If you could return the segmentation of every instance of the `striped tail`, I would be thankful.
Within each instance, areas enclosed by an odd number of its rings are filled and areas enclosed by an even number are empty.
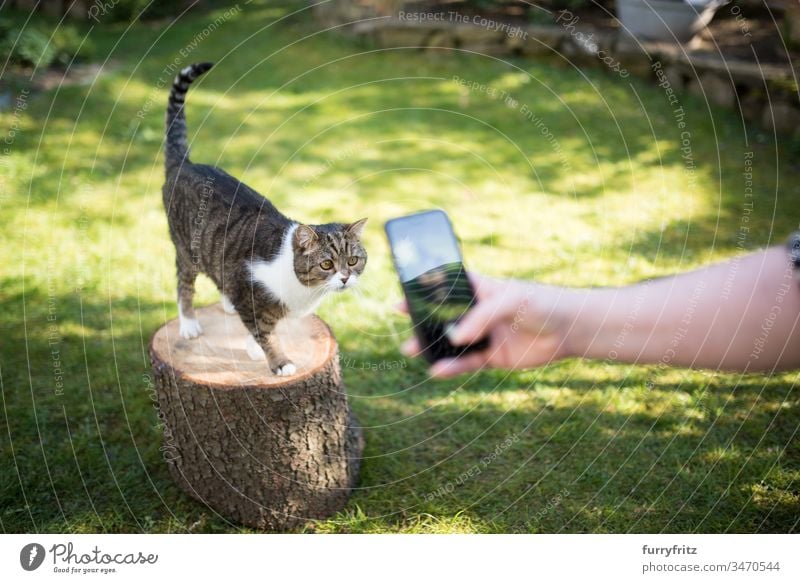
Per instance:
[[[181,70],[175,78],[170,92],[166,114],[166,141],[165,148],[166,166],[168,170],[173,167],[178,166],[188,160],[189,151],[187,135],[187,128],[184,108],[186,95],[190,84],[200,76],[212,68],[213,63],[200,63],[188,66]]]

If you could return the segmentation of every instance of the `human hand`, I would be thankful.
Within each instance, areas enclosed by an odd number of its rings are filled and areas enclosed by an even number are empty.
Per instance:
[[[476,291],[477,303],[461,320],[448,336],[451,342],[459,347],[489,336],[489,346],[484,350],[469,353],[461,357],[438,360],[431,368],[431,376],[443,378],[481,369],[485,367],[496,368],[521,369],[539,366],[561,359],[569,355],[567,340],[568,319],[559,306],[559,300],[570,291],[562,288],[514,280],[498,280],[470,273],[469,277]],[[415,356],[421,353],[419,342],[415,336],[403,344],[402,351],[408,356]],[[407,308],[404,303],[398,308],[407,313]]]

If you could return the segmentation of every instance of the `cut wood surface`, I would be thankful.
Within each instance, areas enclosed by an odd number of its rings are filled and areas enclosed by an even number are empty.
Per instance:
[[[149,347],[164,434],[162,450],[173,477],[183,489],[218,514],[236,522],[262,529],[290,530],[312,519],[327,517],[343,508],[357,480],[364,437],[350,409],[341,376],[337,344],[328,326],[316,316],[281,323],[278,330],[279,341],[298,369],[295,375],[280,378],[272,374],[266,361],[252,361],[246,351],[247,332],[236,315],[227,315],[218,304],[196,310],[204,332],[198,339],[186,340],[179,336],[177,319],[169,322],[156,332]]]
[[[285,353],[297,365],[297,374],[287,377],[274,376],[270,371],[266,361],[253,361],[246,352],[248,333],[237,314],[226,314],[219,304],[206,307],[197,309],[197,316],[205,333],[195,339],[184,339],[180,337],[178,319],[172,320],[159,330],[153,338],[152,347],[163,359],[165,363],[179,371],[184,379],[195,383],[225,387],[247,385],[275,388],[298,382],[299,378],[312,375],[333,358],[337,350],[336,342],[328,326],[314,315],[298,320],[285,320],[279,323],[277,330],[279,341]]]

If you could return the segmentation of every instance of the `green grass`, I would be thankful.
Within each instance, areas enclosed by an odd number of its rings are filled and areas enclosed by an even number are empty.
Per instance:
[[[615,285],[679,271],[778,242],[799,224],[800,172],[770,138],[745,129],[733,113],[709,108],[700,100],[682,97],[696,165],[693,183],[686,174],[675,121],[662,90],[646,82],[621,80],[598,68],[581,70],[556,62],[502,61],[466,54],[424,54],[411,50],[383,51],[323,32],[306,13],[270,24],[304,4],[254,2],[209,35],[185,61],[217,60],[218,66],[190,93],[188,111],[194,160],[217,163],[261,191],[290,216],[310,222],[371,217],[365,237],[371,255],[360,295],[338,296],[319,310],[336,332],[345,359],[344,378],[367,439],[360,489],[339,516],[307,526],[318,532],[781,532],[797,530],[800,513],[797,374],[744,376],[570,360],[534,371],[491,371],[446,382],[427,379],[425,363],[402,359],[397,346],[410,333],[407,320],[390,309],[400,296],[380,225],[389,217],[434,205],[448,210],[461,237],[468,266],[487,273],[576,285]],[[148,390],[147,339],[163,322],[176,316],[172,249],[161,204],[163,91],[157,85],[164,68],[221,12],[192,15],[177,22],[96,28],[90,34],[97,59],[110,67],[93,85],[70,86],[30,97],[25,110],[2,114],[3,126],[20,125],[3,160],[0,205],[0,377],[2,381],[0,527],[5,532],[214,532],[241,531],[183,495],[171,481],[159,452],[161,433]],[[744,241],[737,239],[744,211],[744,151],[753,151],[754,206]],[[454,76],[506,91],[517,103],[457,85]],[[558,142],[549,141],[523,112],[523,105],[536,114]],[[202,280],[198,303],[216,302],[216,290]],[[64,390],[56,390],[55,359],[60,362]],[[397,363],[385,370],[372,370],[366,363]]]

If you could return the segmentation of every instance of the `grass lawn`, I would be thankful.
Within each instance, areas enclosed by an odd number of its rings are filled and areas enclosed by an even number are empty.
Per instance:
[[[703,100],[681,95],[691,158],[682,157],[679,123],[664,92],[655,85],[557,62],[503,61],[471,54],[426,54],[411,50],[379,50],[321,31],[307,11],[285,17],[307,3],[253,2],[200,39],[186,59],[180,53],[223,12],[195,13],[172,24],[102,25],[90,32],[98,62],[108,61],[108,72],[90,84],[69,86],[30,96],[24,108],[1,114],[3,128],[15,128],[0,171],[0,374],[3,414],[0,418],[0,530],[7,532],[242,532],[181,493],[171,481],[159,451],[161,430],[148,390],[147,341],[160,324],[176,316],[174,258],[161,202],[163,114],[168,63],[213,60],[219,64],[189,95],[188,115],[194,160],[218,164],[262,192],[291,217],[311,222],[371,217],[365,236],[370,255],[360,294],[336,296],[319,310],[340,340],[345,381],[368,440],[360,487],[340,516],[308,525],[307,530],[324,532],[797,532],[800,518],[800,407],[795,374],[745,376],[574,360],[524,372],[489,371],[450,381],[431,381],[423,362],[403,359],[397,347],[409,334],[409,321],[391,310],[400,295],[381,227],[385,219],[422,208],[443,207],[461,235],[467,266],[486,273],[583,286],[621,284],[680,271],[782,241],[800,222],[800,171],[773,138],[745,128],[734,113],[709,108]],[[212,285],[202,280],[198,304],[218,301]]]

